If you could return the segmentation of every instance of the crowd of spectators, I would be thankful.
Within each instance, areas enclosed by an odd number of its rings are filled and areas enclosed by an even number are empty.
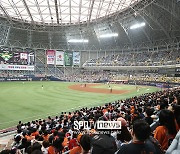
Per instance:
[[[41,74],[37,73],[34,74],[34,72],[28,73],[30,72],[24,71],[14,70],[10,72],[10,71],[9,71],[4,70],[0,71],[0,77],[3,78],[9,78],[18,77],[16,78],[20,77],[18,78],[23,77],[31,76],[36,77],[45,77],[45,74]]]
[[[17,132],[11,145],[11,149],[2,151],[1,154],[17,153],[38,154],[59,154],[63,153],[78,154],[115,154],[113,153],[122,154],[132,154],[150,153],[157,154],[164,153],[179,130],[180,122],[180,88],[175,88],[169,89],[152,93],[144,94],[140,96],[136,96],[125,100],[119,100],[105,104],[106,105],[89,108],[86,107],[69,113],[63,112],[59,115],[55,117],[48,117],[48,119],[40,119],[25,123],[20,122],[17,126]],[[121,121],[122,126],[121,130],[98,130],[94,124],[97,120],[110,121]],[[75,129],[74,125],[74,121],[88,121],[90,128],[86,129],[82,127],[79,129]],[[159,125],[153,132],[150,127],[150,126],[156,118],[159,118]]]
[[[178,77],[168,77],[167,75],[156,73],[133,73],[127,74],[119,73],[121,74],[117,74],[110,77],[112,78],[109,79],[114,80],[128,80],[143,81],[152,81],[170,83],[168,82],[173,83],[180,83],[180,78]]]
[[[157,73],[149,73],[145,72],[143,73],[139,73],[131,72],[127,73],[119,71],[112,71],[94,70],[90,71],[82,70],[79,69],[79,70],[74,71],[74,73],[69,73],[65,75],[58,76],[59,79],[67,81],[76,82],[92,82],[103,81],[110,80],[108,81],[117,80],[134,80],[139,81],[137,80],[146,81],[152,81],[163,82],[180,83],[180,78],[178,77],[169,77],[166,75],[161,74]],[[44,74],[26,75],[23,74],[18,72],[19,71],[16,71],[12,73],[6,73],[4,72],[0,73],[0,78],[12,78],[31,77],[39,77],[44,78],[47,76]]]
[[[109,80],[107,81],[122,80],[126,80],[143,81],[148,81],[165,82],[176,83],[180,83],[180,78],[178,77],[169,77],[165,75],[156,73],[145,73],[147,72],[141,73],[136,73],[132,72],[126,73],[119,71],[101,71],[103,70],[98,71],[94,70],[90,71],[80,71],[82,70],[69,74],[65,75],[60,77],[60,79],[73,82],[91,82],[104,81]]]
[[[146,52],[124,52],[120,53],[97,58],[98,59],[91,59],[87,61],[82,65],[85,66],[152,66],[167,65],[178,64],[180,63],[179,50],[170,51],[156,51],[150,52],[152,51]]]
[[[63,80],[75,82],[93,82],[97,81],[108,80],[111,74],[111,73],[103,71],[88,71],[81,70],[77,71],[73,73],[72,73],[59,77]]]

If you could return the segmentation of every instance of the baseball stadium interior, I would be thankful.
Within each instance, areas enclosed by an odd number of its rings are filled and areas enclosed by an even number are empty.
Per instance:
[[[143,154],[180,154],[180,27],[180,0],[0,0],[0,7],[0,123],[0,154]],[[104,128],[99,128],[101,123]]]

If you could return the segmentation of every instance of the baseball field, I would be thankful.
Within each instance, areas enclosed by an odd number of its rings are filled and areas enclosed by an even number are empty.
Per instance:
[[[41,118],[47,118],[48,115],[53,116],[58,115],[62,112],[67,112],[82,108],[83,107],[88,107],[101,105],[106,103],[120,99],[124,99],[129,98],[133,96],[137,96],[146,93],[148,93],[161,90],[155,87],[145,86],[138,86],[118,84],[93,84],[87,83],[61,82],[45,81],[35,82],[30,81],[26,82],[1,82],[0,85],[0,129],[3,129],[15,126],[20,119],[23,122],[34,120]]]

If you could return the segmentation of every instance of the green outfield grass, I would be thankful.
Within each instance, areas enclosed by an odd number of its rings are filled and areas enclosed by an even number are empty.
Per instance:
[[[129,85],[111,85],[113,89],[124,90],[134,90],[130,93],[120,95],[114,94],[106,94],[85,92],[73,90],[69,89],[68,86],[74,84],[78,84],[76,83],[54,82],[35,82],[29,81],[31,82],[1,82],[0,85],[0,129],[2,129],[14,126],[18,123],[19,119],[24,122],[41,118],[47,118],[50,114],[51,116],[58,115],[62,112],[66,112],[81,108],[82,107],[88,107],[101,105],[108,102],[120,99],[123,99],[159,90],[161,90],[155,87],[148,87],[138,86],[139,90],[137,92],[135,86]],[[95,88],[108,88],[108,86],[104,84],[93,87]],[[43,89],[41,88],[43,84]]]

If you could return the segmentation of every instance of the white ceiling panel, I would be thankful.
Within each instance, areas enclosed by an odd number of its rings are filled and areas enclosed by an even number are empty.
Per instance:
[[[20,20],[27,20],[28,22],[47,23],[57,24],[62,23],[70,23],[88,22],[94,20],[95,20],[101,17],[108,16],[116,12],[119,12],[123,10],[136,2],[138,2],[141,0],[0,0],[0,14],[4,16],[8,16],[19,19]]]

